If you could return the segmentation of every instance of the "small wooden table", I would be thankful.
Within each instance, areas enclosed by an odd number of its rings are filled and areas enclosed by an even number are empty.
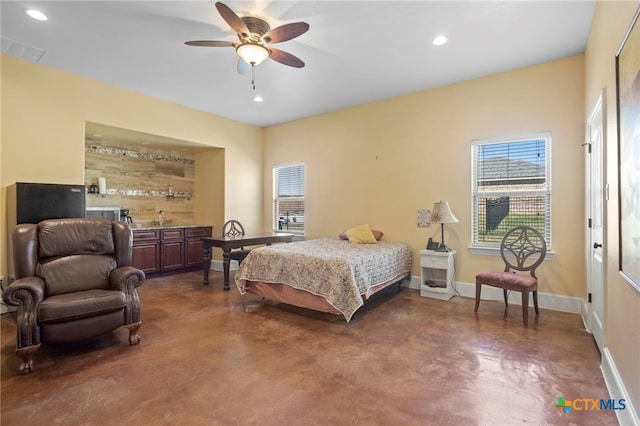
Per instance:
[[[208,237],[202,238],[203,243],[204,265],[204,280],[203,284],[209,284],[209,270],[211,262],[211,248],[216,247],[221,248],[223,252],[224,286],[224,290],[229,290],[229,282],[230,254],[233,249],[245,246],[260,245],[264,244],[269,245],[273,243],[286,242],[291,242],[294,234],[269,232],[267,233],[260,233],[238,237],[229,237],[225,236],[213,237]]]

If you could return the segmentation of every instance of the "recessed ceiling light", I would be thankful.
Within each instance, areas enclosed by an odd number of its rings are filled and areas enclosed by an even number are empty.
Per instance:
[[[447,41],[447,37],[442,35],[435,37],[432,42],[433,44],[437,46],[444,45]]]
[[[261,103],[259,102],[263,102],[264,99],[259,95],[255,95],[253,98],[254,102]]]
[[[48,19],[46,15],[40,11],[34,9],[30,9],[26,11],[27,14],[34,19],[41,21],[45,21]]]

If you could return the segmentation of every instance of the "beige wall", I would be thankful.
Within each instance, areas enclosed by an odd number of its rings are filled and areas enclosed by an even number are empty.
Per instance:
[[[417,228],[416,211],[421,208],[431,209],[435,201],[446,200],[461,223],[445,226],[445,239],[448,245],[457,250],[456,280],[472,284],[476,273],[492,268],[502,268],[500,257],[471,255],[468,250],[471,239],[471,163],[471,140],[545,131],[552,131],[553,220],[552,224],[554,260],[544,263],[541,273],[541,292],[583,297],[585,293],[585,273],[583,224],[583,152],[580,146],[584,138],[584,59],[582,55],[565,59],[327,114],[266,129],[264,176],[265,228],[270,224],[271,168],[276,164],[303,161],[306,165],[306,221],[307,237],[333,236],[352,226],[365,223],[385,232],[386,239],[410,242],[414,253],[413,275],[419,275],[418,251],[424,247],[429,236],[440,242],[440,228]]]
[[[0,232],[0,275],[7,275],[7,231],[5,197],[6,187],[18,181],[29,182],[84,184],[84,156],[85,122],[101,123],[110,126],[197,143],[207,146],[224,148],[224,180],[225,218],[241,218],[249,231],[256,231],[261,224],[262,212],[262,129],[91,80],[5,55],[1,55],[2,110],[0,191],[2,198]],[[211,213],[197,206],[196,221],[219,225],[223,220],[214,211],[215,205]]]
[[[605,88],[606,152],[606,182],[610,187],[610,199],[605,206],[607,222],[604,246],[606,250],[606,345],[624,382],[625,387],[634,404],[636,411],[640,409],[640,293],[632,288],[618,273],[618,204],[617,130],[615,64],[615,56],[621,45],[635,12],[640,5],[639,1],[606,1],[597,3],[585,56],[585,76],[586,98],[584,115],[588,117],[596,102],[601,90]]]
[[[219,149],[203,152],[196,154],[195,179],[195,193],[208,193],[210,196],[199,199],[195,206],[195,215],[196,223],[207,223],[214,226],[213,231],[215,235],[220,234],[225,220],[225,211],[224,204],[217,201],[224,200],[225,176],[225,154],[224,150]],[[223,185],[212,185],[212,182],[219,182]],[[221,257],[220,253],[213,253],[213,254]],[[259,221],[262,217],[253,219]]]

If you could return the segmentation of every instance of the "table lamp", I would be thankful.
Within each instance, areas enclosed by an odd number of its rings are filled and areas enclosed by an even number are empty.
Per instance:
[[[435,203],[430,216],[429,221],[432,223],[441,223],[441,229],[442,241],[440,245],[435,251],[442,252],[450,252],[451,250],[445,245],[444,236],[444,223],[458,223],[459,221],[452,213],[449,207],[448,202],[444,202],[440,201]]]

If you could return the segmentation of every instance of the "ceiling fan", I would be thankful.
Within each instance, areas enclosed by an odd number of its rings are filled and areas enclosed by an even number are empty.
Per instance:
[[[224,47],[233,46],[240,57],[237,68],[239,73],[244,74],[253,67],[261,63],[264,59],[268,58],[285,65],[298,68],[304,67],[305,63],[295,56],[287,52],[271,47],[270,44],[279,43],[293,39],[307,32],[309,28],[309,24],[302,22],[289,23],[272,29],[267,22],[259,18],[249,16],[240,17],[227,6],[221,2],[216,2],[215,6],[222,17],[226,22],[237,34],[239,42],[209,40],[188,41],[184,44],[191,46],[214,47]]]

